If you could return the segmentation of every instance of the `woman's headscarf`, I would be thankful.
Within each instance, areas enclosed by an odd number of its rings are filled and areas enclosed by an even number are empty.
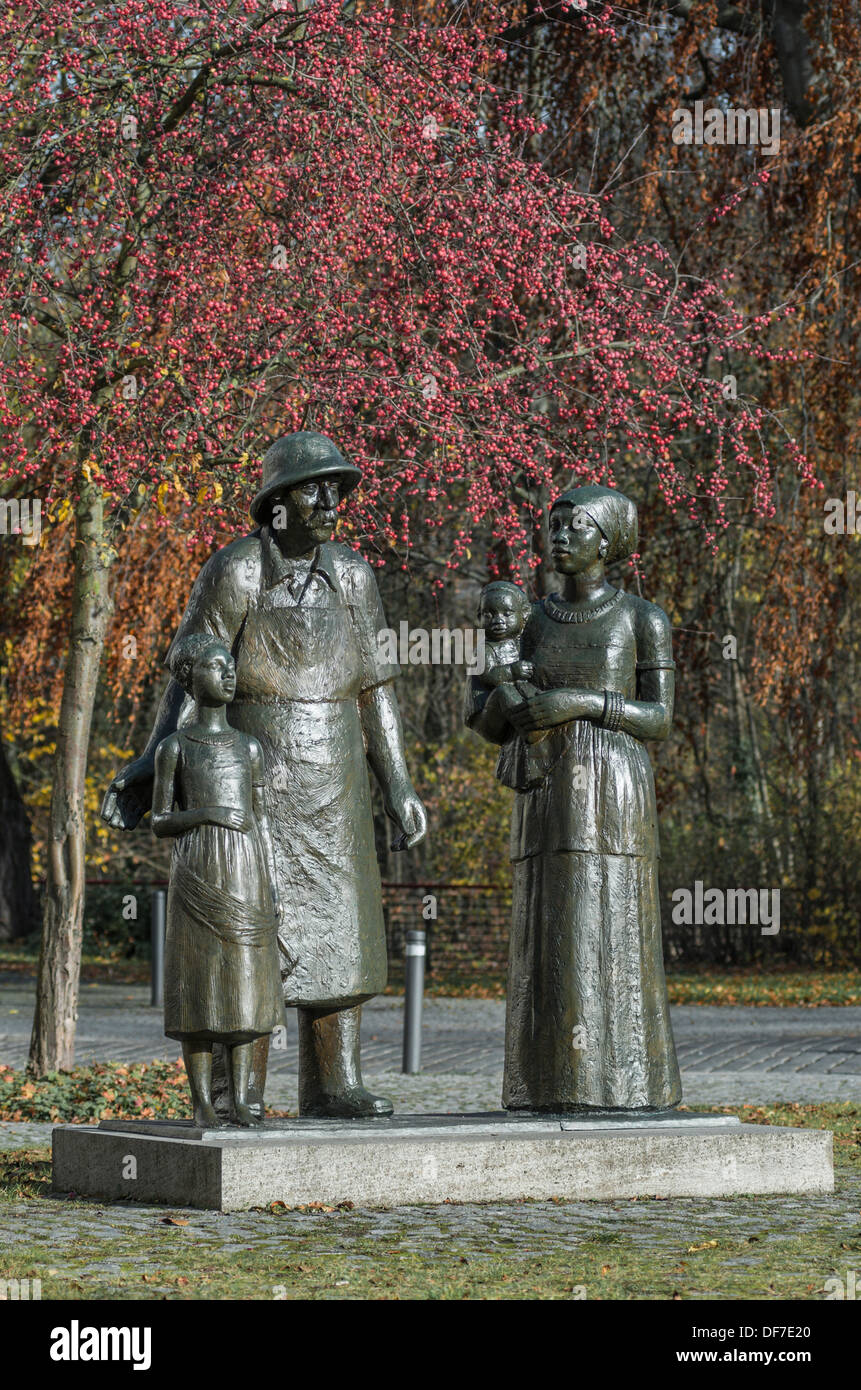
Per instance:
[[[607,563],[624,559],[636,550],[638,537],[638,521],[636,505],[617,490],[594,484],[577,487],[563,493],[555,499],[551,511],[562,503],[580,508],[599,529],[607,542],[608,547],[605,559]]]

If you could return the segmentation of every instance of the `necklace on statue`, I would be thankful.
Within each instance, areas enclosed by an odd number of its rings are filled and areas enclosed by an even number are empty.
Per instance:
[[[185,736],[195,742],[214,745],[232,743],[235,737],[235,730],[231,729],[223,731],[202,732],[192,733],[186,730],[182,730]]]
[[[551,595],[543,599],[543,607],[548,616],[558,622],[571,623],[584,623],[601,616],[610,610],[621,598],[623,594],[623,590],[614,590],[612,596],[599,605],[590,609],[575,608],[569,605],[558,595]]]

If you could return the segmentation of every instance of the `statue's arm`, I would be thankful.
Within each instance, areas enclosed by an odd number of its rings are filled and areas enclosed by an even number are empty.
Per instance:
[[[672,632],[669,620],[661,608],[652,604],[644,604],[637,625],[637,700],[625,702],[620,729],[644,741],[663,741],[670,735],[674,709],[674,681],[675,671],[672,648]]]
[[[160,743],[177,730],[180,712],[187,696],[180,685],[171,678],[162,696],[150,736],[142,754],[125,766],[113,780],[105,795],[101,810],[102,819],[115,828],[133,830],[152,805],[156,750]]]
[[[399,669],[386,653],[379,638],[388,628],[374,572],[367,562],[354,553],[340,551],[337,557],[341,586],[350,608],[354,631],[361,657],[362,677],[358,705],[367,759],[380,786],[386,811],[399,831],[394,848],[409,848],[421,842],[427,831],[426,811],[413,786],[406,761],[402,724],[393,682]]]
[[[662,609],[648,603],[639,617],[637,632],[637,699],[623,701],[617,710],[612,710],[610,697],[606,691],[570,688],[540,692],[509,712],[510,721],[523,734],[554,727],[575,720],[589,720],[628,734],[642,741],[659,741],[667,738],[671,730],[674,702],[674,669],[670,623]]]
[[[281,909],[273,842],[267,813],[265,797],[265,769],[262,751],[255,739],[252,745],[251,757],[253,810],[259,829],[261,841],[266,861],[266,866],[276,914],[280,916]]]
[[[638,681],[638,700],[625,702],[619,729],[643,741],[661,741],[666,739],[671,731],[674,703],[674,671],[670,669],[654,669],[641,672]]]
[[[253,739],[251,753],[252,775],[252,800],[254,816],[257,822],[268,874],[272,899],[278,926],[278,950],[282,981],[287,979],[296,969],[297,957],[289,944],[283,938],[281,932],[284,916],[284,908],[275,859],[274,844],[266,807],[265,786],[265,764],[261,746]]]
[[[156,750],[161,741],[177,730],[182,722],[181,713],[186,702],[190,710],[194,702],[171,677],[160,701],[154,724],[144,751],[119,772],[106,792],[101,809],[101,818],[114,828],[133,830],[152,805]],[[203,567],[194,585],[184,614],[172,644],[193,632],[208,632],[230,647],[239,628],[243,610],[243,596],[237,584],[237,567],[225,557],[225,552],[217,552]]]
[[[515,678],[512,665],[499,665],[487,667],[483,673],[482,678],[483,684],[490,690],[500,685],[513,683]]]
[[[177,739],[168,736],[160,744],[155,752],[152,812],[152,828],[155,835],[160,838],[176,836],[191,828],[194,822],[193,813],[174,810],[175,794],[175,778],[179,753]]]
[[[427,817],[425,809],[412,784],[406,761],[402,726],[398,704],[391,682],[387,681],[363,692],[359,700],[359,708],[368,761],[380,785],[386,810],[400,831],[400,839],[394,843],[396,848],[409,848],[421,842],[427,832]]]

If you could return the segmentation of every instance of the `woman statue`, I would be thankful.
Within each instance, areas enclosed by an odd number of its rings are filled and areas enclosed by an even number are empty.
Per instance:
[[[618,491],[591,484],[561,494],[550,511],[550,532],[555,568],[564,578],[564,589],[535,605],[521,637],[521,661],[531,663],[536,694],[507,684],[490,691],[473,678],[467,696],[467,724],[502,749],[497,774],[517,791],[510,830],[514,885],[507,1007],[504,1104],[507,1109],[551,1112],[668,1110],[679,1104],[681,1091],[663,967],[658,886],[658,834],[654,781],[645,741],[669,736],[673,712],[674,670],[669,622],[661,608],[607,584],[604,566],[629,556],[637,546],[637,508]]]
[[[273,849],[263,799],[264,763],[258,742],[227,724],[226,707],[237,690],[234,657],[215,637],[194,633],[176,645],[171,655],[171,673],[196,702],[193,720],[160,742],[156,750],[152,826],[157,837],[174,837],[168,898],[165,955],[165,1034],[181,1041],[192,1096],[194,1123],[206,1128],[220,1125],[212,1100],[213,1043],[225,1044],[229,1057],[230,1119],[247,1128],[262,1122],[249,1103],[248,1092],[254,1042],[284,1022],[281,978],[296,962],[279,958],[278,925],[280,910],[275,884]]]

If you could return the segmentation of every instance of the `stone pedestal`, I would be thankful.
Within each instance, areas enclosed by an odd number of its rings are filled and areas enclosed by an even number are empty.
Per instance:
[[[673,1114],[645,1118],[514,1115],[496,1114],[406,1116],[353,1122],[301,1120],[269,1122],[261,1130],[201,1130],[188,1121],[105,1121],[97,1128],[61,1125],[53,1130],[53,1189],[83,1196],[231,1211],[267,1206],[277,1201],[293,1207],[314,1202],[383,1208],[446,1202],[493,1202],[518,1199],[614,1200],[636,1197],[703,1197],[774,1193],[821,1193],[833,1191],[832,1134],[828,1131],[746,1125],[734,1117]]]

